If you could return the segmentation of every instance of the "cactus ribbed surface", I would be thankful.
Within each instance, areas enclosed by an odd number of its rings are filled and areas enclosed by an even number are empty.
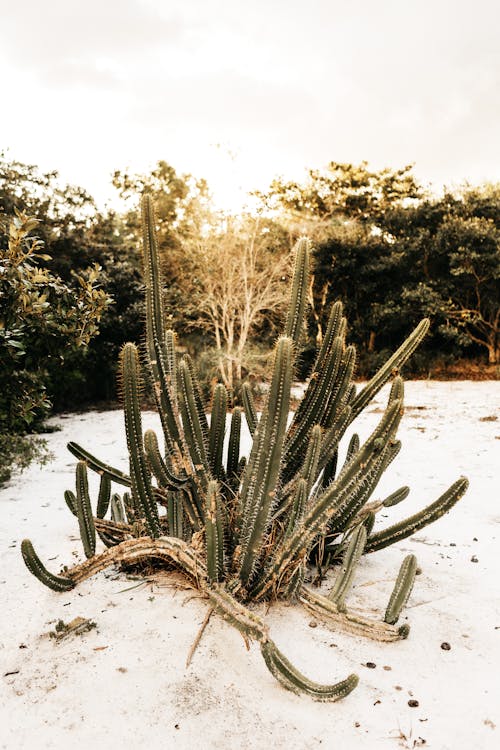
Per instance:
[[[108,464],[73,442],[67,446],[76,459],[76,494],[68,489],[63,496],[71,512],[77,517],[86,560],[58,575],[48,572],[27,539],[21,545],[22,556],[30,572],[53,591],[66,591],[112,564],[137,565],[147,562],[179,569],[207,599],[213,610],[240,631],[246,641],[257,640],[269,671],[284,688],[320,701],[336,701],[348,695],[359,683],[356,674],[327,686],[313,682],[292,665],[271,640],[266,623],[249,605],[283,599],[300,604],[324,623],[360,636],[389,642],[408,637],[409,625],[395,626],[413,586],[417,564],[413,554],[404,558],[383,618],[369,618],[349,607],[349,592],[363,556],[400,541],[442,516],[461,498],[469,483],[462,477],[425,509],[381,531],[375,525],[378,512],[390,509],[408,496],[409,487],[401,487],[382,500],[371,499],[381,477],[402,447],[396,436],[403,411],[404,386],[399,371],[427,332],[430,323],[424,319],[358,394],[353,381],[355,349],[346,344],[347,325],[341,302],[335,303],[304,395],[289,425],[290,391],[304,327],[310,270],[310,242],[299,239],[289,307],[284,330],[275,347],[272,383],[258,415],[249,383],[242,384],[241,407],[230,404],[230,395],[221,383],[214,387],[209,421],[193,363],[187,354],[178,358],[174,332],[166,330],[154,209],[150,196],[144,196],[142,204],[146,309],[146,365],[163,432],[143,431],[140,404],[143,385],[138,348],[126,343],[119,357],[129,465],[127,473]],[[371,435],[361,444],[356,432],[342,448],[347,429],[387,381],[392,381],[387,406]],[[305,584],[307,569],[315,569],[320,582],[330,567],[338,570],[332,587],[326,596]],[[99,490],[93,511],[87,478],[88,469],[99,475]],[[253,443],[248,455],[242,455],[241,434],[243,415]],[[106,549],[96,553],[96,533]]]

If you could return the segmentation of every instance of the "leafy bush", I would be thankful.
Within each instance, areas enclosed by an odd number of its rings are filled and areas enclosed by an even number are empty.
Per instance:
[[[52,405],[47,394],[48,369],[64,362],[65,358],[77,349],[86,347],[98,330],[98,322],[110,299],[99,287],[99,266],[94,266],[75,276],[77,292],[48,270],[41,267],[39,262],[50,260],[42,251],[42,243],[38,238],[28,236],[38,224],[37,220],[18,212],[7,232],[7,241],[2,237],[0,262],[0,359],[2,366],[0,373],[0,435],[22,435],[35,429],[47,415]]]

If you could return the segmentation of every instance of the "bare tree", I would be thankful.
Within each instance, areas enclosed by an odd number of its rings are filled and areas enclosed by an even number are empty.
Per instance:
[[[214,337],[218,367],[223,383],[231,390],[241,382],[246,360],[245,349],[253,334],[267,325],[283,311],[287,296],[287,281],[291,271],[292,260],[289,241],[286,235],[271,222],[250,217],[226,219],[216,228],[211,230],[201,242],[189,245],[185,249],[188,273],[182,285],[191,296],[191,303],[197,318]]]

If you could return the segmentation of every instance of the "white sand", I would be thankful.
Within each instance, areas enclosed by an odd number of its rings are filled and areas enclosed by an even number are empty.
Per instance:
[[[499,567],[500,495],[498,488],[500,421],[480,421],[500,412],[500,384],[484,382],[411,382],[406,385],[407,410],[400,433],[404,448],[377,493],[380,498],[405,483],[413,487],[409,499],[389,511],[386,525],[430,502],[463,473],[470,478],[470,490],[451,513],[410,540],[363,559],[350,601],[382,614],[402,556],[415,552],[422,570],[404,614],[412,626],[408,641],[380,644],[310,625],[311,617],[298,607],[274,606],[267,616],[275,642],[311,679],[332,682],[356,671],[361,685],[341,703],[321,704],[285,691],[270,675],[255,644],[247,653],[239,633],[213,616],[189,668],[185,668],[186,656],[207,608],[204,601],[167,587],[125,589],[135,584],[112,568],[65,594],[52,593],[28,573],[20,554],[21,539],[29,536],[43,561],[54,571],[83,558],[76,521],[64,504],[63,491],[74,484],[74,458],[64,449],[68,439],[76,440],[106,460],[126,468],[121,412],[89,413],[54,420],[63,430],[47,437],[57,459],[45,468],[32,467],[0,491],[2,564],[0,582],[2,615],[0,637],[1,689],[0,747],[10,750],[53,748],[207,748],[368,749],[424,746],[438,750],[500,748],[500,602]],[[43,636],[60,617],[67,622],[78,615],[96,621],[97,629],[58,643]],[[379,417],[380,398],[358,426],[363,438]],[[411,698],[419,701],[417,709],[407,706]],[[448,652],[440,648],[445,640],[452,646]]]

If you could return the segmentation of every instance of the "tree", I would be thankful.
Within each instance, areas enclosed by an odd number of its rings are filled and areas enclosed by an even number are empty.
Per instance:
[[[449,320],[465,332],[469,339],[487,350],[489,364],[500,364],[500,233],[492,220],[474,217],[470,218],[457,218],[448,219],[440,229],[437,239],[445,246],[449,260],[450,272],[455,283],[451,283],[450,298],[444,309]]]
[[[208,331],[212,332],[215,345],[218,370],[224,384],[233,392],[242,381],[243,373],[249,366],[248,354],[244,350],[252,336],[264,327],[269,336],[273,318],[283,310],[286,299],[286,282],[289,278],[291,259],[286,234],[273,222],[248,216],[241,219],[225,219],[196,244],[187,245],[184,260],[186,273],[179,281],[190,300],[193,318]]]
[[[50,367],[55,364],[60,366],[69,354],[80,347],[85,347],[97,332],[99,320],[110,299],[99,287],[99,267],[92,267],[76,277],[77,285],[76,293],[59,278],[39,265],[39,261],[49,260],[42,251],[42,243],[38,238],[29,236],[39,222],[19,213],[11,223],[7,233],[7,244],[3,234],[0,255],[0,360],[2,364],[0,375],[0,482],[9,479],[11,465],[26,466],[30,459],[40,455],[35,444],[22,438],[26,433],[34,430],[47,415],[51,406],[47,391]]]
[[[434,345],[436,349],[454,344],[459,354],[472,345],[487,349],[489,364],[497,364],[499,360],[500,274],[500,186],[483,186],[478,188],[466,188],[455,194],[446,193],[442,198],[424,201],[416,207],[395,209],[385,216],[385,228],[403,257],[401,270],[404,282],[402,313],[410,311],[417,315],[427,315],[433,318],[436,332]]]
[[[41,265],[48,267],[56,274],[71,284],[72,271],[79,271],[93,263],[101,263],[102,259],[99,244],[92,241],[90,231],[98,213],[93,198],[81,187],[60,184],[57,171],[43,173],[35,166],[16,161],[8,161],[4,155],[0,155],[0,215],[5,223],[14,217],[16,210],[39,220],[37,232],[46,252],[50,257],[50,261],[41,260]],[[7,246],[7,237],[5,234],[0,240],[3,251]]]
[[[407,203],[421,197],[422,192],[409,166],[395,170],[387,168],[377,171],[370,170],[366,161],[356,165],[345,163],[330,162],[325,169],[308,169],[308,179],[303,183],[275,179],[266,194],[259,194],[267,208],[285,209],[290,219],[300,224],[306,221],[313,229],[315,236],[321,237],[328,236],[331,225],[339,221],[354,220],[363,224],[376,225],[389,208]]]

